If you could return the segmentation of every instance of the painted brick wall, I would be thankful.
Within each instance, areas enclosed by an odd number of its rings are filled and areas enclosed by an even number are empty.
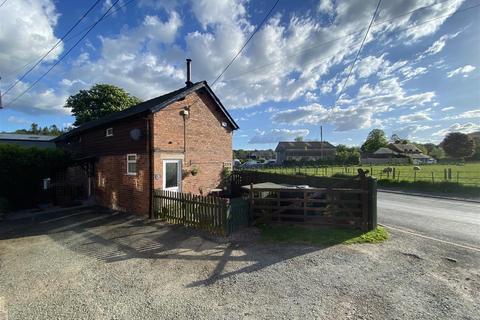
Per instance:
[[[221,180],[221,174],[224,162],[232,162],[232,128],[223,114],[216,107],[209,95],[204,93],[192,93],[183,100],[174,103],[159,112],[153,114],[154,158],[154,188],[162,188],[163,180],[163,159],[170,158],[182,159],[184,171],[189,172],[194,168],[198,168],[198,174],[194,176],[190,174],[184,177],[182,183],[182,191],[187,192],[208,194],[211,189],[219,187]],[[185,121],[185,141],[184,138],[184,120],[181,112],[185,106],[190,106],[189,117]],[[222,122],[227,122],[227,127],[222,127]]]
[[[137,175],[127,175],[126,153],[125,155],[115,155],[103,156],[99,158],[95,165],[95,196],[98,204],[116,210],[129,212],[141,215],[148,215],[149,210],[148,161],[147,154],[137,154]]]

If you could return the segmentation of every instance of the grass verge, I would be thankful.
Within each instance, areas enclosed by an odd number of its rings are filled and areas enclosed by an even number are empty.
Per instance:
[[[375,230],[368,232],[363,232],[358,230],[344,229],[313,229],[296,226],[278,226],[260,225],[262,240],[267,241],[289,242],[296,243],[306,243],[320,246],[340,244],[376,243],[383,242],[389,238],[389,233],[383,228],[379,226]]]
[[[434,183],[422,181],[413,182],[409,181],[394,181],[383,179],[378,181],[378,186],[396,190],[414,191],[434,193],[437,194],[453,195],[463,197],[467,197],[476,198],[480,197],[480,187],[476,186],[468,186],[459,184],[452,182],[442,182]]]

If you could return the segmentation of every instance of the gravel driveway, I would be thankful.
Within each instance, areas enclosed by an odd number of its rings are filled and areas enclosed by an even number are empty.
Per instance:
[[[228,242],[205,238],[192,230],[149,222],[125,214],[113,213],[97,208],[85,208],[0,222],[0,319],[7,314],[9,319],[164,319],[190,318],[195,319],[298,319],[313,318],[336,319],[480,319],[480,253],[393,231],[391,240],[379,245],[340,245],[324,248],[301,245],[270,244],[260,242],[254,229],[247,229]]]

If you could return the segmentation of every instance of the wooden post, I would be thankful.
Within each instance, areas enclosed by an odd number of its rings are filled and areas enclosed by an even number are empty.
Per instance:
[[[416,182],[416,171],[418,170],[414,170],[414,182]]]
[[[393,171],[392,176],[393,174],[393,180],[395,180],[396,176],[396,170],[394,166]]]
[[[452,178],[452,172],[451,168],[448,168],[448,180],[451,180]]]
[[[303,193],[304,193],[303,199],[304,215],[304,221],[305,223],[305,218],[307,214],[307,192],[306,190],[308,189],[304,189]]]
[[[249,224],[250,226],[253,222],[253,188],[253,183],[250,184],[249,195],[249,213],[250,219]]]
[[[432,179],[432,183],[435,183],[434,177],[434,173],[432,170],[431,175]]]
[[[444,179],[446,182],[447,178],[447,170],[445,167],[444,172]]]
[[[363,170],[359,172],[361,184],[360,183],[361,187],[362,195],[361,193],[362,213],[362,219],[361,228],[364,232],[368,229],[369,207],[368,190],[369,190],[366,176],[365,176]]]
[[[369,176],[368,181],[368,231],[371,231],[377,228],[377,180]]]
[[[457,171],[456,178],[457,183],[459,183],[459,171]]]

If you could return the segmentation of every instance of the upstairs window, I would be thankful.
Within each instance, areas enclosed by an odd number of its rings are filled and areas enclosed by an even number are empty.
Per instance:
[[[127,175],[136,175],[137,173],[137,155],[135,154],[127,154]]]
[[[113,128],[107,128],[106,131],[106,137],[110,137],[113,136]]]

